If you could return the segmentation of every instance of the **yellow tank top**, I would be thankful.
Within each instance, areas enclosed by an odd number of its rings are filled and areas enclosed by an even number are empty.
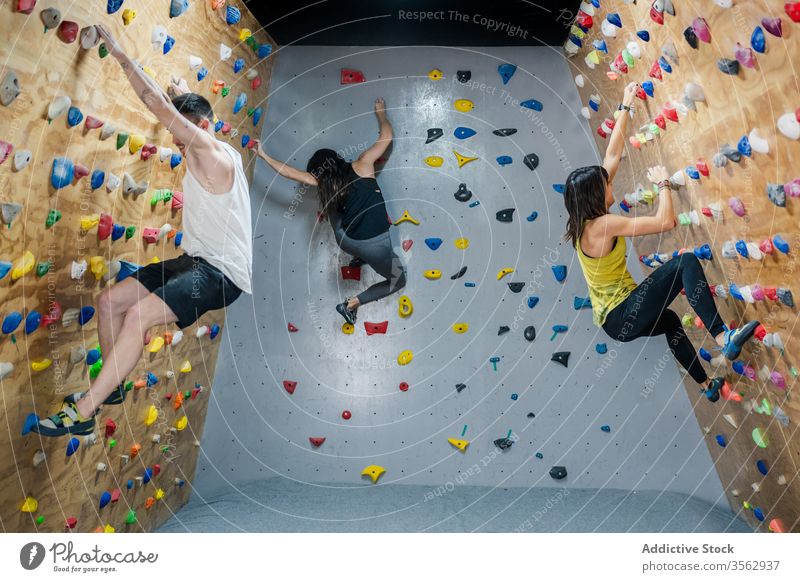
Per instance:
[[[595,258],[585,255],[581,249],[579,237],[576,248],[580,264],[586,280],[592,305],[594,322],[597,326],[601,327],[605,321],[607,314],[626,299],[637,286],[626,266],[626,242],[624,237],[617,237],[614,247],[608,255],[600,258]]]

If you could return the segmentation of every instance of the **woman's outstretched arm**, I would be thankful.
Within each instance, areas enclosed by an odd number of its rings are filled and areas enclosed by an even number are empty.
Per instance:
[[[359,167],[360,174],[374,174],[374,163],[383,155],[391,143],[393,138],[393,128],[386,115],[385,102],[382,97],[375,100],[375,113],[379,123],[380,130],[378,140],[369,148],[360,155],[356,162]]]
[[[287,164],[279,161],[266,154],[262,148],[260,140],[254,140],[256,143],[255,149],[258,156],[264,160],[268,165],[280,175],[289,179],[311,186],[317,186],[318,183],[316,179],[311,173],[302,171]]]
[[[629,114],[638,86],[637,83],[632,82],[625,87],[622,103],[624,108],[618,117],[610,138],[608,147],[602,164],[608,173],[609,177],[609,182],[612,182],[620,164],[625,144]]]
[[[598,225],[598,229],[603,229],[605,235],[609,238],[616,236],[633,237],[666,232],[674,229],[677,223],[674,211],[669,176],[664,166],[656,166],[649,169],[647,179],[658,185],[659,199],[656,215],[630,218],[613,214],[608,214],[595,221],[602,221],[602,225]]]

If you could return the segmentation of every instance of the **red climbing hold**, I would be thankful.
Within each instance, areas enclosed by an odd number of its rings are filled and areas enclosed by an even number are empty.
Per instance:
[[[645,91],[642,87],[637,87],[636,92],[636,96],[641,100],[646,101],[648,97],[646,92]]]
[[[349,84],[365,82],[365,77],[360,71],[348,69],[341,69],[341,84]]]
[[[171,204],[171,210],[178,210],[183,208],[184,200],[184,196],[182,191],[173,191],[173,194]]]
[[[788,16],[795,22],[800,23],[800,2],[790,2],[785,4],[785,10]]]
[[[153,467],[152,475],[155,477],[156,476],[158,476],[161,470],[160,464],[155,464]]]
[[[326,438],[327,437],[309,437],[309,440],[311,444],[315,447],[319,447],[325,442]]]
[[[756,329],[754,333],[754,335],[759,341],[763,341],[765,336],[766,336],[767,332],[766,328],[761,324],[759,324]]]
[[[144,144],[141,150],[140,159],[144,161],[148,160],[151,156],[157,152],[158,150],[157,146],[150,144]]]
[[[657,10],[655,6],[651,6],[649,13],[651,18],[656,24],[663,25],[664,23],[664,13],[658,10]]]
[[[107,419],[105,423],[105,438],[109,438],[116,432],[117,426],[115,422],[111,419]]]
[[[75,41],[79,32],[79,27],[77,23],[72,21],[62,21],[57,32],[58,37],[65,43],[69,44]]]
[[[654,122],[657,126],[663,130],[666,130],[666,120],[663,114],[659,114],[654,118]]]
[[[580,9],[577,16],[575,20],[576,24],[582,28],[589,29],[593,27],[593,20],[592,16]]]
[[[351,280],[360,281],[360,276],[361,272],[360,267],[341,266],[342,280]]]
[[[703,176],[707,177],[711,174],[707,163],[703,160],[698,160],[695,165],[697,169]]]
[[[36,4],[36,0],[17,0],[17,12],[25,14],[31,14]]]
[[[230,134],[232,127],[230,123],[228,122],[224,122],[220,132],[226,135]]]
[[[663,80],[662,70],[658,61],[655,61],[650,70],[649,76],[658,80]]]
[[[120,498],[121,494],[121,492],[119,488],[115,488],[112,492],[111,497],[111,502],[114,503],[118,502]]]
[[[763,289],[767,298],[773,301],[777,301],[777,288],[771,287],[767,287]]]
[[[154,244],[158,242],[159,238],[160,230],[155,228],[144,228],[142,235],[143,240],[148,244]]]
[[[367,335],[380,334],[385,334],[387,330],[388,326],[388,320],[380,323],[364,322],[364,325]]]
[[[352,416],[351,412],[348,410],[344,410],[341,415],[344,420],[349,420]]]
[[[74,529],[77,525],[77,518],[73,517],[68,517],[65,523],[65,527],[68,529]]]
[[[48,312],[42,319],[41,325],[43,328],[48,327],[55,324],[61,319],[63,312],[61,305],[58,301],[53,301]]]
[[[102,241],[106,239],[110,236],[113,226],[113,219],[111,215],[106,213],[101,213],[99,222],[98,227],[98,239]]]
[[[676,108],[668,105],[665,105],[662,112],[665,117],[670,120],[677,123],[679,120],[677,110]]]
[[[297,332],[298,330],[298,328],[290,322],[288,324],[288,331],[291,332]]]
[[[405,252],[409,252],[408,251],[413,245],[413,240],[407,239],[409,240],[403,240],[402,243],[402,247]]]
[[[87,130],[97,129],[103,126],[104,122],[96,118],[91,115],[87,115],[85,119],[85,126]]]
[[[256,77],[252,79],[251,84],[252,90],[256,90],[260,88],[262,81],[260,76],[256,76]]]
[[[294,393],[298,382],[294,381],[284,380],[283,382],[283,386],[286,391],[290,394]]]
[[[409,387],[409,384],[406,382],[401,382],[399,385],[399,390],[404,392],[408,391]]]

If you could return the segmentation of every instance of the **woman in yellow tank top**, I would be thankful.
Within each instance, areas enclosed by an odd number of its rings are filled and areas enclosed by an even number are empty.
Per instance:
[[[612,132],[603,165],[580,168],[570,173],[565,186],[565,205],[569,215],[565,238],[574,244],[589,290],[594,322],[612,338],[625,342],[642,337],[664,335],[675,357],[702,389],[710,401],[717,401],[725,378],[720,377],[709,379],[682,326],[680,317],[667,306],[685,289],[687,299],[727,358],[732,360],[738,357],[743,345],[752,337],[759,325],[759,321],[753,321],[733,330],[728,330],[721,320],[698,258],[691,252],[681,254],[657,269],[637,285],[626,266],[626,238],[662,233],[673,229],[676,225],[667,170],[661,165],[650,169],[646,178],[658,186],[658,209],[655,215],[629,218],[608,213],[614,202],[612,182],[621,161],[628,118],[638,84],[632,83],[626,87],[617,122]]]

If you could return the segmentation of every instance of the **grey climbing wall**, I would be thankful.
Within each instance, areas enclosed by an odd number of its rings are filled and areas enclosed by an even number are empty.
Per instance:
[[[361,308],[355,335],[344,335],[334,304],[376,279],[367,267],[360,283],[340,279],[339,268],[351,259],[338,250],[328,224],[316,224],[316,194],[277,176],[259,160],[252,187],[255,225],[255,296],[242,298],[229,309],[194,490],[202,496],[270,477],[359,488],[373,486],[360,472],[372,463],[386,468],[380,483],[430,485],[432,491],[461,486],[606,488],[677,491],[725,505],[722,490],[676,366],[662,338],[618,346],[592,325],[590,310],[574,310],[573,300],[588,294],[573,249],[560,241],[566,219],[561,196],[553,188],[571,169],[598,161],[588,125],[577,116],[578,96],[560,52],[551,48],[501,49],[287,47],[277,56],[263,138],[267,152],[302,168],[317,147],[335,148],[352,160],[377,137],[377,123],[371,110],[376,96],[385,97],[395,132],[393,148],[379,178],[391,217],[399,218],[405,209],[422,224],[392,226],[394,241],[414,240],[409,252],[397,248],[410,270],[405,294],[414,302],[414,315],[404,320],[397,315],[398,296]],[[340,85],[340,68],[362,70],[366,84]],[[463,181],[481,204],[472,208],[452,196]],[[388,321],[388,334],[366,336],[362,322]],[[504,87],[496,67],[506,61],[520,68]],[[553,464],[566,466],[569,477],[556,483],[548,474]],[[551,264],[567,264],[567,281],[558,284],[551,271]],[[571,351],[568,369],[549,360],[555,351]],[[453,137],[456,126],[472,127],[478,134],[464,141]],[[453,109],[455,99],[470,99],[476,107],[466,114]],[[442,127],[445,137],[425,145],[426,129]],[[452,150],[481,159],[458,168]],[[536,153],[542,162],[534,172],[522,163],[527,153]],[[496,211],[516,207],[512,223],[497,222]],[[503,453],[492,442],[510,434],[515,443]],[[447,443],[450,436],[472,442],[464,453]],[[397,357],[402,350],[413,350],[413,363],[399,367]],[[517,105],[533,97],[544,105],[541,113]],[[432,169],[422,161],[433,154],[444,158],[444,166]],[[538,337],[529,344],[522,335],[526,326],[535,325]],[[433,282],[422,275],[426,269],[441,269],[443,277]],[[518,128],[512,138],[492,135],[496,128]],[[445,241],[436,252],[425,246],[427,236]],[[455,79],[457,69],[471,70],[470,84]],[[469,324],[468,333],[458,335],[451,328],[457,321]],[[508,281],[526,283],[520,294],[509,291]],[[438,67],[445,79],[432,82],[426,74]],[[508,266],[516,271],[498,282],[497,271]],[[283,389],[283,380],[298,382],[293,395]],[[454,239],[469,238],[467,250],[456,249]],[[449,276],[466,265],[465,277],[452,282]],[[554,325],[568,325],[568,331],[551,338]],[[508,154],[514,163],[502,167],[494,160]],[[327,439],[317,450],[309,442],[309,436]],[[597,342],[608,343],[608,354],[596,353]],[[533,309],[526,300],[535,295],[541,299]],[[632,259],[631,270],[638,278],[640,269]],[[498,337],[502,324],[512,330]],[[289,321],[300,331],[288,333]],[[500,357],[494,371],[490,358]]]

